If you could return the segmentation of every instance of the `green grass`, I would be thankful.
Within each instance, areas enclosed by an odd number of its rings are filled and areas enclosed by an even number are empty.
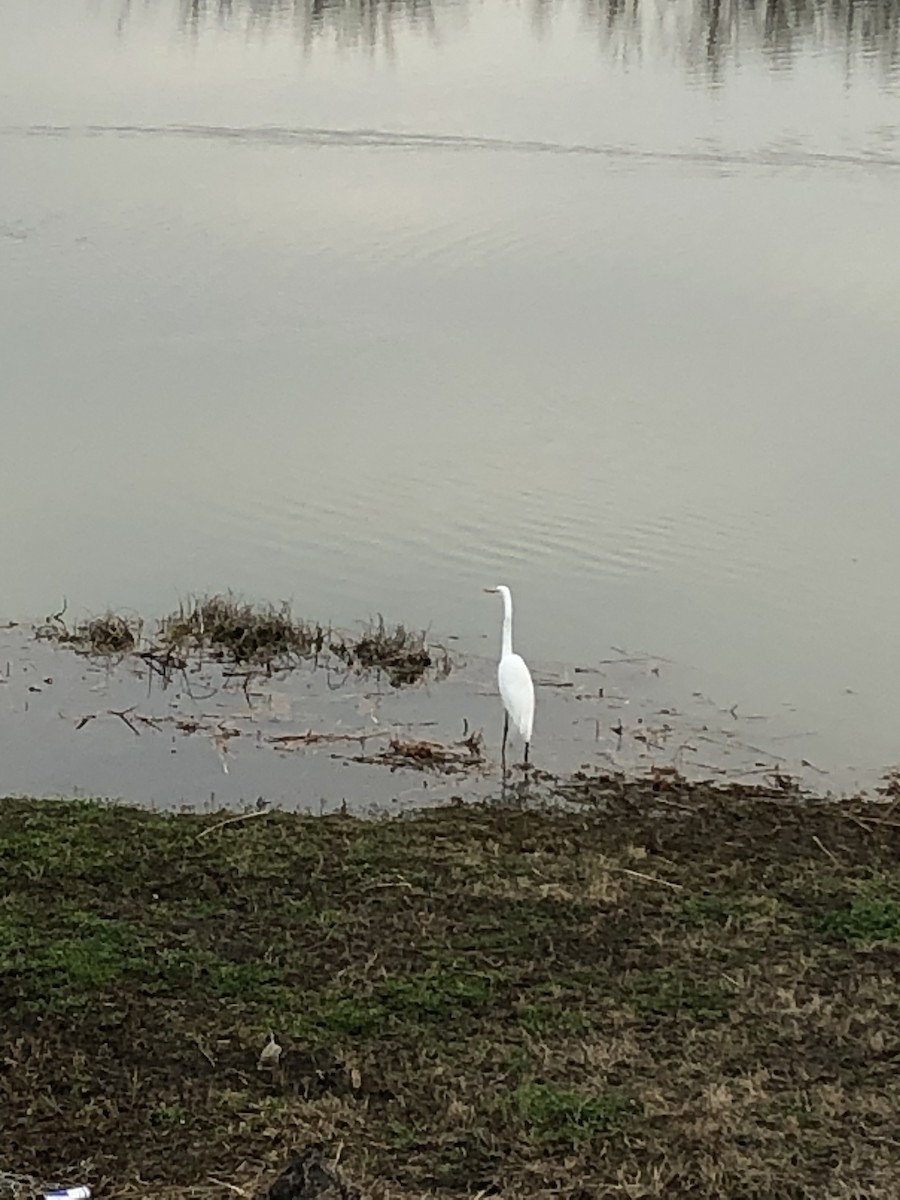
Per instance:
[[[420,974],[403,975],[387,979],[375,986],[369,995],[353,995],[344,990],[333,989],[321,994],[316,1001],[306,1000],[303,1012],[293,1025],[294,1035],[320,1041],[332,1034],[356,1035],[404,1032],[407,1036],[424,1033],[423,1028],[439,1023],[452,1023],[457,1026],[490,1002],[494,980],[489,974],[461,971],[430,970]]]
[[[890,898],[864,897],[855,900],[825,915],[819,924],[822,931],[851,942],[900,941],[900,901]]]
[[[729,1008],[727,992],[715,982],[698,980],[681,971],[666,967],[652,972],[638,974],[626,983],[623,995],[639,1014],[650,1016],[665,1016],[682,1017],[696,1021],[716,1021],[727,1016]]]
[[[542,1143],[583,1143],[623,1122],[636,1107],[633,1101],[619,1094],[592,1095],[547,1084],[527,1083],[516,1088],[511,1095],[507,1105],[514,1118],[525,1128],[526,1135]]]
[[[16,912],[8,904],[0,907],[0,971],[25,973],[44,989],[54,989],[64,985],[87,997],[91,992],[105,988],[128,973],[141,974],[153,969],[153,963],[142,950],[139,930],[127,922],[101,916],[66,904],[57,905],[53,917],[53,930],[51,936],[42,936],[42,930],[35,928],[32,911],[23,906]]]
[[[564,1033],[575,1035],[585,1032],[594,1024],[589,1013],[582,1009],[569,1007],[569,1001],[561,999],[556,1003],[538,1003],[527,1005],[519,1010],[519,1020],[522,1028],[533,1034],[540,1036]]]
[[[698,895],[689,895],[679,902],[678,909],[687,923],[701,925],[725,925],[741,918],[748,911],[744,896],[736,895],[703,893]]]

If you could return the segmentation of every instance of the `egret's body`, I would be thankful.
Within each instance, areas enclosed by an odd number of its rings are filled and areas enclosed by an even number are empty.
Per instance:
[[[512,602],[510,589],[505,584],[484,590],[501,594],[504,605],[501,654],[497,674],[499,688],[505,711],[502,755],[505,766],[505,754],[510,720],[524,743],[524,759],[527,764],[532,735],[535,703],[533,680],[524,659],[514,652],[512,646]]]

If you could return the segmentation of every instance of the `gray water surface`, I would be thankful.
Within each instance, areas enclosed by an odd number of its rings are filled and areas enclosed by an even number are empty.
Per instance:
[[[480,589],[501,580],[515,589],[517,645],[532,661],[592,665],[617,648],[659,656],[721,706],[791,720],[823,768],[873,770],[900,759],[899,677],[900,71],[898,5],[869,3],[534,2],[335,3],[7,0],[0,14],[0,564],[0,617],[39,617],[68,596],[72,611],[123,605],[162,614],[187,591],[232,587],[344,625],[372,613],[459,636],[462,649],[490,654],[499,633],[499,609]]]

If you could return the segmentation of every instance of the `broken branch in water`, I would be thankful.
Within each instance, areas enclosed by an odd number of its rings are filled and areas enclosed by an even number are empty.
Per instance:
[[[125,710],[107,710],[109,714],[117,717],[123,721],[132,731],[136,736],[140,736],[140,731],[129,718],[128,714],[134,711],[134,706]]]
[[[331,743],[343,741],[357,741],[361,744],[370,738],[392,736],[392,731],[384,730],[341,733],[336,732],[308,730],[304,733],[273,735],[266,738],[268,742],[288,749],[292,744],[305,745],[320,743]]]

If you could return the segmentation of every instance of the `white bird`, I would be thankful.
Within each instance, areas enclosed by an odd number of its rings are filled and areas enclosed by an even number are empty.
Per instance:
[[[504,613],[502,631],[502,646],[497,675],[499,688],[505,711],[502,751],[502,760],[505,768],[506,745],[510,719],[525,745],[524,760],[527,764],[532,735],[535,701],[533,680],[525,661],[512,650],[512,601],[510,589],[504,585],[497,585],[484,591],[501,594],[504,605]]]

